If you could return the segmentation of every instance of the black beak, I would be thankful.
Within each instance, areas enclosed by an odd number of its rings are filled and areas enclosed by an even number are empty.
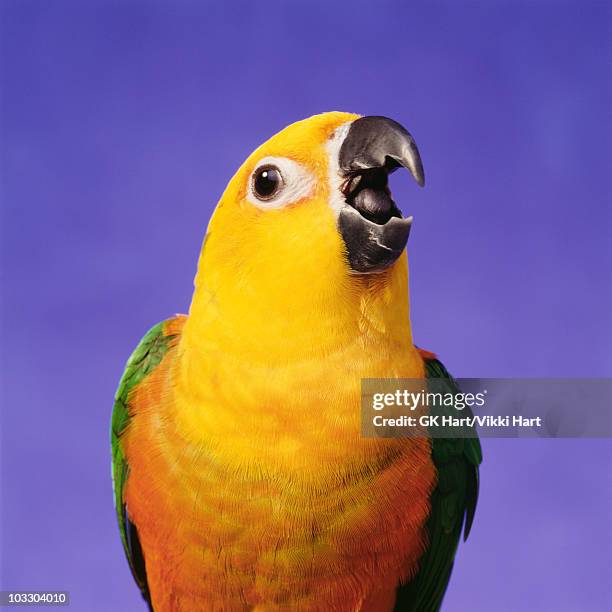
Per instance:
[[[384,117],[370,116],[355,120],[351,125],[340,149],[338,162],[341,175],[344,179],[342,189],[346,204],[342,209],[338,218],[339,229],[345,243],[351,269],[358,273],[369,273],[380,272],[393,264],[404,250],[410,233],[412,218],[404,219],[392,198],[388,185],[388,175],[401,166],[408,168],[419,185],[424,186],[424,173],[417,146],[408,131],[395,121]]]

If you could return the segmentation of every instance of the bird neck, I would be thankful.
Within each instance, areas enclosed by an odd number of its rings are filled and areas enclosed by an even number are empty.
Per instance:
[[[258,269],[255,274],[247,269],[237,270],[232,274],[217,274],[207,271],[216,269],[202,261],[199,267],[207,272],[198,274],[188,321],[183,334],[182,345],[192,358],[206,362],[224,355],[246,363],[272,367],[281,364],[326,358],[354,344],[359,345],[360,350],[375,357],[398,345],[404,350],[412,345],[408,288],[408,264],[405,253],[390,270],[378,275],[347,275],[344,266],[329,266],[324,271],[305,268],[294,274],[277,269]]]
[[[409,319],[406,258],[405,254],[388,272],[378,276],[336,279],[301,276],[302,288],[296,286],[287,291],[278,282],[255,291],[244,278],[217,285],[215,275],[199,278],[190,311],[178,348],[177,368],[172,378],[177,411],[176,424],[186,436],[209,448],[217,448],[218,462],[236,467],[256,459],[270,468],[316,475],[305,457],[321,456],[321,470],[327,469],[331,460],[346,465],[371,459],[373,453],[385,453],[387,444],[361,437],[360,415],[361,379],[366,378],[417,378],[423,375],[422,361],[412,343]]]

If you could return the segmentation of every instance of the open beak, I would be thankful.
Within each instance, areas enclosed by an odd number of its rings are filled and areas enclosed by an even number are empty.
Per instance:
[[[340,148],[338,161],[340,172],[343,178],[342,191],[345,201],[338,218],[339,229],[346,246],[350,268],[357,273],[373,273],[382,271],[392,265],[404,250],[410,233],[412,217],[404,218],[392,198],[388,185],[388,175],[401,166],[407,168],[420,186],[424,186],[424,173],[417,146],[408,131],[396,122],[385,117],[367,116],[356,120],[352,123]]]

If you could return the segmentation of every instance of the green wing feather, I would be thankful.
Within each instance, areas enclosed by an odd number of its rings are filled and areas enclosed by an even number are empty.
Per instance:
[[[395,612],[434,612],[440,609],[441,603],[449,581],[463,526],[465,540],[469,535],[477,503],[479,480],[479,465],[483,459],[478,437],[470,438],[432,438],[432,459],[437,471],[437,484],[431,496],[431,511],[427,526],[429,540],[427,549],[420,561],[419,571],[409,583],[398,588],[395,608]],[[456,393],[460,391],[455,381],[442,364],[435,358],[425,358],[427,378],[442,379],[449,392]],[[468,416],[466,407],[463,415]],[[435,391],[443,391],[438,386]]]
[[[123,547],[133,575],[147,603],[151,606],[147,582],[143,555],[135,526],[130,521],[124,499],[124,489],[129,470],[121,441],[121,436],[129,424],[130,418],[129,397],[132,390],[155,369],[167,352],[175,335],[164,335],[164,328],[168,320],[154,326],[143,338],[129,359],[115,396],[111,427],[112,472],[115,506]]]

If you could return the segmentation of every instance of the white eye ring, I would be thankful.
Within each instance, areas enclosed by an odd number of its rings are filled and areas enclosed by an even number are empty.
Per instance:
[[[249,180],[247,199],[250,203],[261,209],[278,209],[298,201],[311,195],[314,190],[315,181],[312,175],[302,166],[291,159],[279,157],[265,157],[259,161]],[[254,190],[254,181],[257,174],[264,167],[273,167],[280,173],[281,183],[278,189],[269,197],[258,197]]]

